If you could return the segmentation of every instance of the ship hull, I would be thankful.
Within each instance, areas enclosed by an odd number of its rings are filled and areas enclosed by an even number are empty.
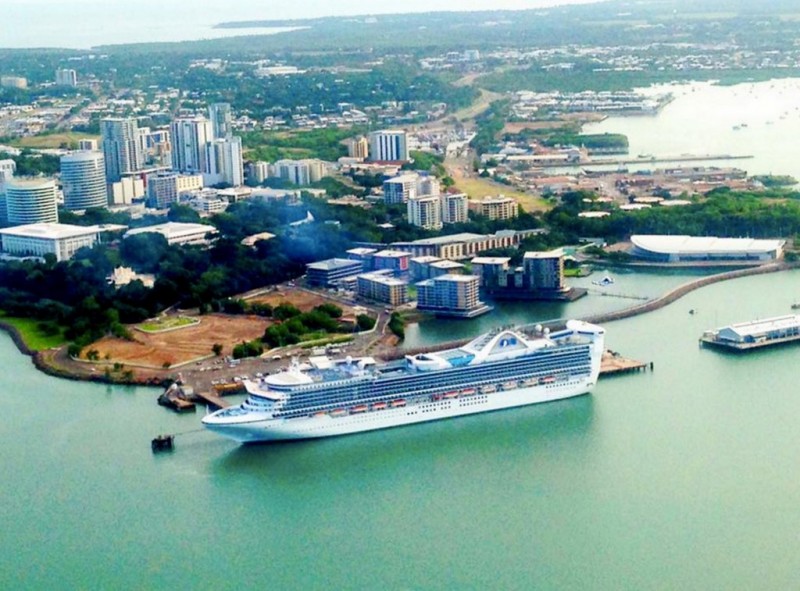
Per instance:
[[[277,419],[267,418],[260,420],[251,418],[223,423],[205,424],[210,430],[241,443],[251,443],[286,440],[308,439],[335,436],[408,425],[559,400],[589,393],[596,380],[596,374],[549,384],[461,396],[456,398],[433,401],[429,397],[407,398],[405,406],[338,416],[325,415],[290,419]]]

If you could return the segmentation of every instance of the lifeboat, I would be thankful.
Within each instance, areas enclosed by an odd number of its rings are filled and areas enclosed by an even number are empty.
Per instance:
[[[351,414],[356,414],[366,412],[369,408],[365,405],[361,405],[354,407],[350,410]]]
[[[385,402],[379,402],[372,405],[372,409],[375,410],[383,410],[387,408],[387,403]]]
[[[334,417],[338,417],[346,415],[348,413],[343,409],[336,409],[329,412],[330,416]]]
[[[406,400],[402,399],[397,399],[399,400],[395,400],[390,403],[390,406],[394,408],[407,406],[406,405]]]
[[[548,376],[541,379],[542,383],[547,384],[554,383],[556,380],[557,379],[553,376]]]
[[[515,381],[509,381],[502,384],[502,388],[505,390],[512,390],[517,388],[517,382]]]
[[[496,391],[497,389],[495,385],[485,385],[480,388],[481,393],[487,394],[488,393],[492,393]]]
[[[521,384],[524,387],[529,387],[534,386],[538,384],[538,380],[535,378],[530,378],[522,381]]]
[[[449,399],[455,398],[459,395],[458,391],[452,391],[444,394],[444,398]]]
[[[465,396],[474,395],[477,391],[473,388],[468,388],[461,391],[461,395]]]

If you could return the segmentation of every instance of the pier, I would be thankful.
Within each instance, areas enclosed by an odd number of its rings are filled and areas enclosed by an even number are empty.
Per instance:
[[[642,372],[647,370],[649,365],[651,372],[653,368],[653,364],[626,358],[613,351],[608,350],[603,353],[601,363],[600,378],[636,372]]]
[[[229,407],[231,404],[215,393],[198,391],[194,393],[195,399],[206,404],[206,405],[216,407],[220,409]]]

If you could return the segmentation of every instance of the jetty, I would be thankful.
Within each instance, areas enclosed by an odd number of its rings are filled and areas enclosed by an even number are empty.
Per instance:
[[[739,352],[743,352],[770,346],[793,343],[800,341],[800,315],[787,315],[761,320],[739,323],[717,329],[706,331],[700,338],[701,345],[707,345]]]
[[[195,395],[191,387],[183,385],[181,381],[177,381],[168,387],[163,394],[160,395],[157,401],[159,405],[169,408],[177,412],[195,412],[196,406],[192,400]]]
[[[653,362],[648,363],[623,357],[615,351],[608,350],[603,353],[601,362],[600,375],[601,378],[630,373],[646,371],[648,367],[653,370]]]

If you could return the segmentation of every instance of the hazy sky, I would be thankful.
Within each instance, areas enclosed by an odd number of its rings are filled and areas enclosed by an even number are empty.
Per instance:
[[[99,44],[153,41],[173,41],[205,38],[229,33],[212,32],[209,27],[225,21],[269,19],[290,19],[334,15],[376,14],[446,10],[526,9],[568,4],[583,4],[594,0],[405,0],[399,3],[370,0],[298,0],[279,2],[272,0],[0,0],[2,9],[0,47],[50,47],[54,46],[84,48]]]

